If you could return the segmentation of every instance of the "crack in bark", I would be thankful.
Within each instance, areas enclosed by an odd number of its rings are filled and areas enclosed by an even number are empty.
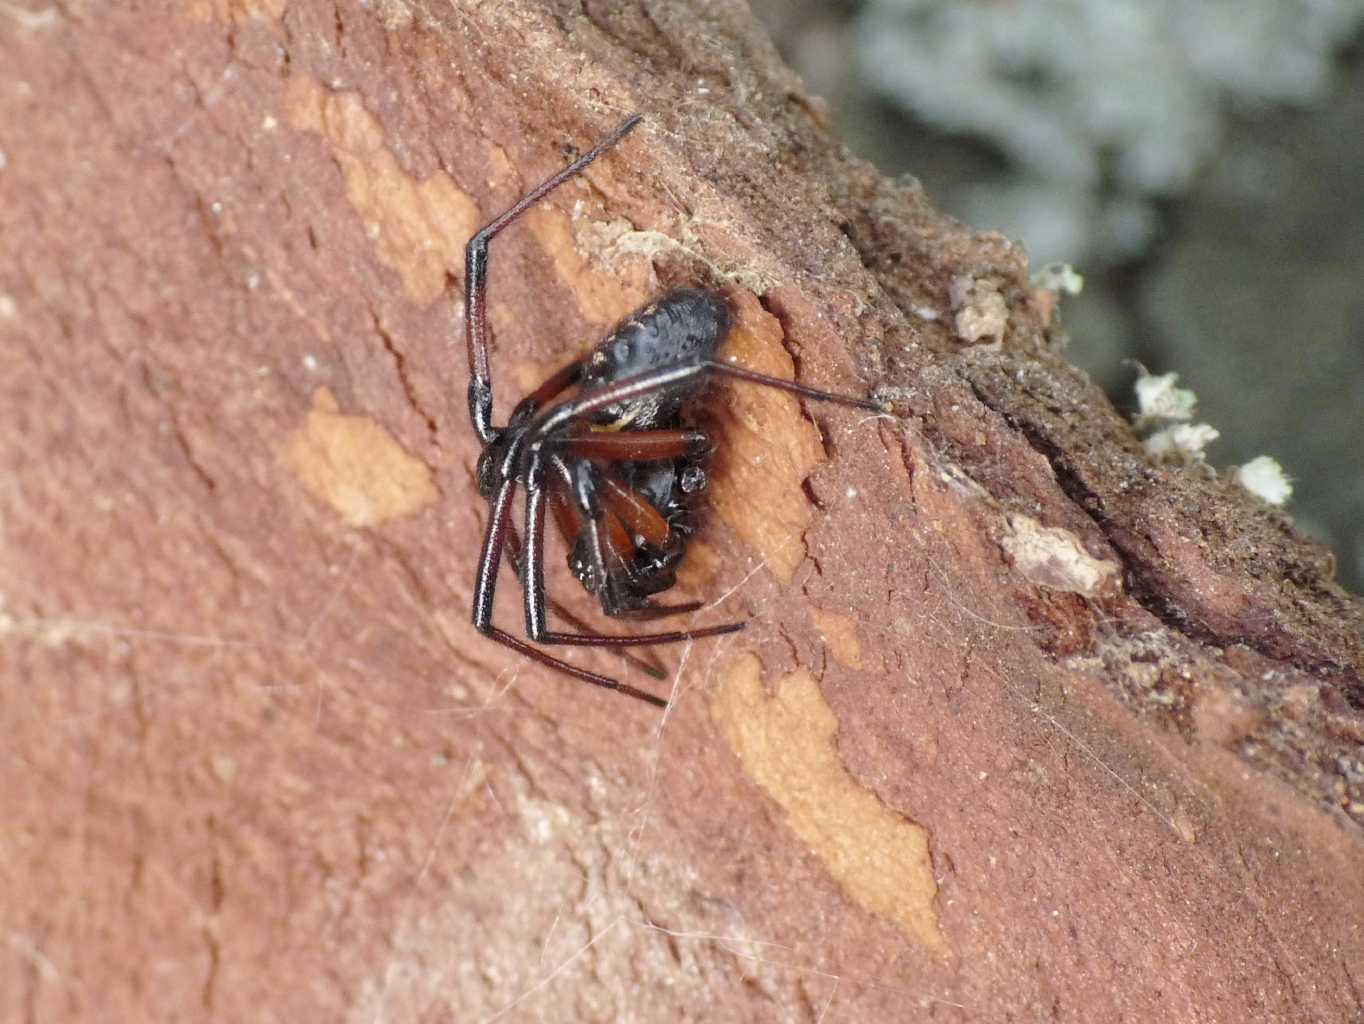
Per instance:
[[[1267,622],[1260,632],[1220,630],[1200,617],[1199,611],[1185,606],[1159,579],[1159,570],[1132,550],[1131,530],[1106,512],[1104,496],[1092,488],[1071,463],[1068,453],[1038,426],[995,406],[982,388],[968,378],[962,378],[982,405],[1001,416],[1037,453],[1047,460],[1065,496],[1097,526],[1122,564],[1130,596],[1167,627],[1201,646],[1225,647],[1240,644],[1274,660],[1293,666],[1331,685],[1339,685],[1347,701],[1354,707],[1364,707],[1364,683],[1351,669],[1323,653],[1302,649],[1279,627]],[[1321,679],[1321,673],[1330,673],[1333,678]]]
[[[436,417],[426,408],[419,395],[408,370],[406,357],[383,322],[377,311],[371,306],[368,310],[374,329],[394,365],[395,371],[407,403],[424,423],[429,443],[439,451],[439,427]]]
[[[223,880],[222,865],[218,850],[218,829],[215,819],[210,815],[207,820],[210,851],[210,909],[211,919],[201,927],[201,933],[208,950],[209,963],[201,992],[201,1002],[205,1011],[212,1013],[215,1000],[216,987],[221,965],[221,948],[213,929],[225,899],[225,885]]]
[[[217,482],[206,466],[201,463],[197,457],[180,420],[180,416],[172,403],[164,396],[160,387],[156,382],[152,369],[146,362],[140,362],[137,367],[144,386],[164,411],[172,440],[180,451],[189,469],[210,494],[216,494],[218,487]]]

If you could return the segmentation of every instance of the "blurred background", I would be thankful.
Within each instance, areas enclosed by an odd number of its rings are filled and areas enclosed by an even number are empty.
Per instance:
[[[1092,375],[1121,410],[1133,411],[1137,362],[1156,375],[1174,371],[1199,397],[1196,418],[1221,432],[1204,454],[1221,471],[1266,454],[1278,460],[1295,485],[1286,510],[1302,530],[1335,550],[1342,585],[1364,593],[1364,0],[753,0],[753,7],[811,93],[824,98],[847,145],[891,174],[916,176],[939,207],[980,229],[997,229],[1026,244],[1034,269],[1062,260],[1084,275],[1084,290],[1061,305],[1066,357]]]

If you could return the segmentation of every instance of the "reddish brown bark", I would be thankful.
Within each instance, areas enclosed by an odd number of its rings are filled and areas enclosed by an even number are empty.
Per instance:
[[[193,0],[174,7],[65,4],[0,7],[0,360],[4,484],[0,492],[0,630],[4,733],[0,1017],[37,1020],[742,1020],[1350,1020],[1364,1012],[1364,778],[1360,607],[1331,583],[1326,557],[1219,481],[1148,464],[1122,417],[1053,353],[1019,248],[944,220],[914,188],[895,188],[843,152],[741,5]],[[649,118],[638,133],[497,242],[491,279],[499,409],[651,294],[680,282],[726,286],[743,321],[731,351],[745,365],[819,385],[895,396],[895,415],[878,418],[736,386],[709,404],[725,442],[713,466],[712,512],[688,564],[687,591],[723,600],[697,623],[749,617],[745,633],[666,654],[677,699],[667,716],[544,672],[480,638],[468,624],[470,583],[484,513],[474,491],[456,300],[462,243],[478,223],[636,108]],[[516,623],[515,587],[505,578],[498,618]],[[556,589],[580,613],[588,603],[561,574]]]

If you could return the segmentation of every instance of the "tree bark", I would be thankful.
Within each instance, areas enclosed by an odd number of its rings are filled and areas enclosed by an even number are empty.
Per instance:
[[[0,319],[4,481],[0,489],[0,655],[4,744],[0,1017],[33,1020],[1354,1020],[1364,1013],[1364,615],[1331,581],[1329,559],[1275,514],[1206,472],[1151,464],[1123,417],[1051,348],[1048,295],[1032,290],[1019,246],[944,219],[913,184],[890,184],[843,150],[741,3],[237,0],[125,6],[11,0],[0,7]],[[636,109],[642,128],[493,243],[490,295],[498,412],[645,300],[679,283],[725,288],[740,320],[731,352],[743,365],[893,402],[880,417],[740,385],[718,388],[705,410],[718,432],[710,504],[679,592],[713,601],[694,622],[748,621],[743,633],[660,652],[670,671],[667,714],[553,674],[480,637],[469,624],[471,584],[486,512],[474,484],[459,297],[463,244],[475,228]],[[554,593],[586,617],[591,605],[551,550]],[[504,572],[497,621],[519,632],[516,580]],[[619,674],[621,661],[579,651],[576,663]]]

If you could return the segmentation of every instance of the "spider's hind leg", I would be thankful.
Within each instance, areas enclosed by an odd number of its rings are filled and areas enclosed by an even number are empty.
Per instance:
[[[505,543],[509,560],[516,575],[524,587],[525,583],[523,549],[517,529],[509,526]],[[617,649],[612,652],[655,680],[662,681],[668,677],[663,667],[648,659],[625,649]],[[590,630],[590,626],[583,620],[559,602],[551,597],[547,597],[548,608],[559,618],[578,630]]]
[[[537,453],[531,456],[527,474],[525,517],[524,603],[527,635],[537,643],[617,648],[669,644],[734,632],[743,628],[744,623],[739,622],[698,629],[621,636],[587,631],[572,633],[549,630],[547,621],[543,563],[546,465],[543,456]],[[583,461],[570,468],[556,456],[550,456],[556,472],[562,475],[566,473],[573,482],[573,500],[578,506],[589,540],[589,555],[594,560],[593,573],[602,586],[613,586],[612,566],[608,565],[601,523],[604,518],[604,506],[598,499],[591,463]],[[607,607],[609,596],[602,604]]]
[[[704,607],[704,602],[698,601],[683,602],[672,604],[661,604],[651,601],[641,606],[622,610],[617,613],[617,617],[637,621],[648,621],[669,616],[694,612]]]
[[[503,549],[514,532],[510,523],[511,502],[515,487],[515,481],[505,481],[490,504],[490,514],[476,581],[473,620],[476,629],[497,642],[555,670],[596,686],[622,693],[661,708],[669,706],[666,700],[610,678],[580,668],[553,656],[509,634],[492,623],[492,607],[497,575]]]

